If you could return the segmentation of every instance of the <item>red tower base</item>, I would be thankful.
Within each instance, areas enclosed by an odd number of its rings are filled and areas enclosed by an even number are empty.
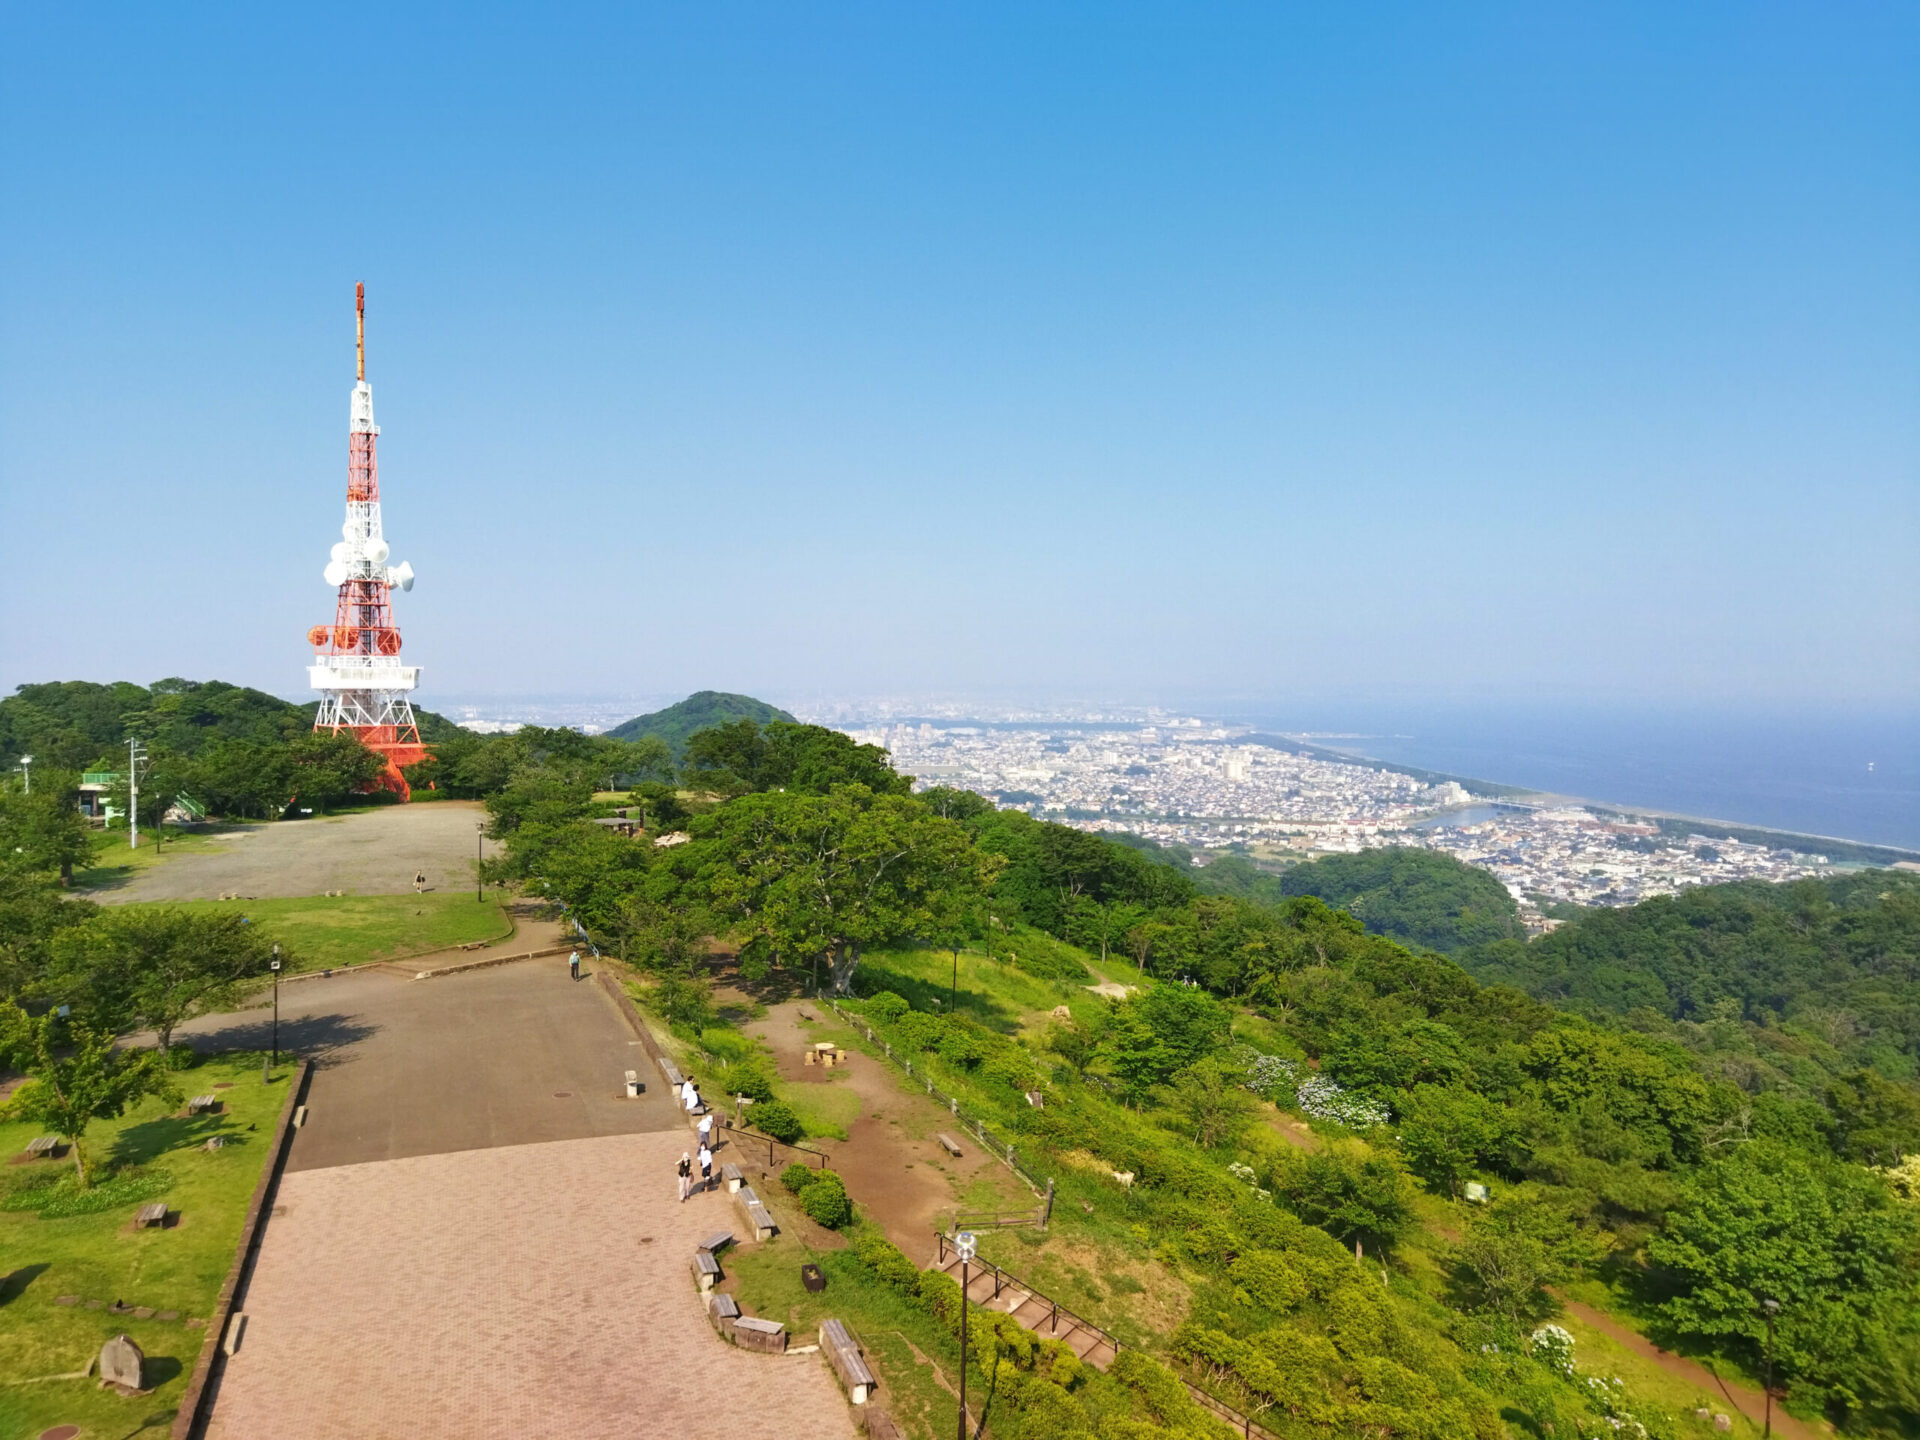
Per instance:
[[[411,789],[403,774],[404,767],[416,764],[427,756],[428,750],[418,739],[417,731],[410,728],[404,733],[396,726],[341,727],[349,730],[369,749],[380,755],[385,762],[385,768],[375,781],[376,787],[395,793],[402,802],[410,801]]]

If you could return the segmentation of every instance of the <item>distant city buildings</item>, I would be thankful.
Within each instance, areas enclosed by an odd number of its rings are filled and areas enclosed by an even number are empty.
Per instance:
[[[1155,716],[1153,721],[902,723],[848,731],[856,740],[888,748],[898,768],[921,783],[969,789],[1051,820],[1098,832],[1127,833],[1200,851],[1236,850],[1258,859],[1302,858],[1393,845],[1435,848],[1493,873],[1516,899],[1534,930],[1552,928],[1541,904],[1622,905],[1695,885],[1746,879],[1783,880],[1829,872],[1828,857],[1700,834],[1682,836],[1582,807],[1556,808],[1477,799],[1457,781],[1430,782],[1390,768],[1282,749],[1197,720]]]

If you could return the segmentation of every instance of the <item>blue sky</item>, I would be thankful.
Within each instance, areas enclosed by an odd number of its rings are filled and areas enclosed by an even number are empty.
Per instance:
[[[0,218],[0,476],[7,510],[0,681],[219,676],[299,695],[306,627],[332,614],[320,573],[341,518],[353,282],[365,281],[389,537],[422,578],[396,608],[430,706],[439,693],[1066,691],[1127,701],[1394,696],[1915,709],[1920,690],[1920,10],[1816,6],[808,6],[415,8],[295,14],[292,7],[10,7]]]

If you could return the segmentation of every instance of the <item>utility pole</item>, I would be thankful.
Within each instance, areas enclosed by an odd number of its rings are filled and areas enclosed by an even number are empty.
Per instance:
[[[146,752],[140,740],[129,738],[129,817],[130,849],[137,849],[138,841],[137,806],[140,771],[146,760]]]

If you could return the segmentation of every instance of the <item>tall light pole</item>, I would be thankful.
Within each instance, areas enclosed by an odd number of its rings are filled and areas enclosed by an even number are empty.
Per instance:
[[[962,1277],[962,1309],[958,1434],[958,1440],[967,1440],[968,1420],[966,1404],[968,1306],[968,1295],[970,1279],[969,1265],[977,1250],[977,1238],[972,1232],[962,1231],[955,1236],[955,1248],[961,1259]]]
[[[30,768],[34,758],[30,755],[21,755],[20,764],[25,784],[25,794],[31,795],[31,773]]]
[[[476,822],[476,903],[483,903],[483,844],[485,828],[484,822]]]
[[[1775,1318],[1781,1306],[1776,1299],[1764,1299],[1762,1303],[1767,1328],[1764,1379],[1765,1401],[1765,1423],[1764,1434],[1765,1440],[1770,1440],[1771,1432],[1772,1385],[1772,1366]]]
[[[282,967],[281,948],[277,943],[272,946],[272,957],[269,965],[273,978],[273,1014],[271,1048],[272,1064],[277,1066],[278,991],[278,978]]]

